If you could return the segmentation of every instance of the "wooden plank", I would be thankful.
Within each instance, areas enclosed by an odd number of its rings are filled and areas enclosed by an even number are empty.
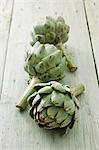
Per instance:
[[[13,8],[13,0],[2,0],[4,1],[0,1],[0,94],[1,94],[3,79],[5,65],[7,50],[9,38],[11,25],[12,18]]]
[[[99,122],[99,118],[98,117],[99,113],[98,108],[99,104],[98,97],[99,97],[98,90],[98,86],[95,71],[93,59],[90,42],[88,34],[87,26],[85,16],[84,9],[82,1],[75,0],[62,0],[61,2],[57,0],[51,1],[39,0],[39,1],[34,0],[26,2],[22,0],[22,2],[16,0],[15,3],[14,12],[9,42],[8,49],[7,57],[6,66],[4,77],[3,87],[1,99],[0,114],[1,114],[0,121],[1,122],[0,127],[0,135],[1,139],[0,148],[4,150],[8,150],[12,149],[19,150],[28,150],[26,149],[33,150],[31,149],[40,150],[66,150],[64,149],[71,150],[98,150],[99,144],[99,139],[98,134],[99,130],[98,126]],[[23,92],[26,86],[26,81],[27,77],[23,71],[24,57],[25,51],[29,44],[30,38],[30,30],[32,30],[34,24],[44,19],[46,15],[50,15],[55,16],[62,15],[71,28],[69,41],[67,43],[70,48],[74,58],[78,66],[78,71],[73,74],[66,70],[66,76],[62,82],[64,82],[68,84],[73,85],[79,82],[83,82],[86,87],[86,92],[79,98],[81,101],[81,107],[79,113],[79,119],[80,121],[76,123],[72,131],[66,136],[61,137],[57,134],[52,133],[39,128],[25,112],[21,114],[15,107],[15,104],[20,96]]]
[[[90,0],[85,0],[84,4],[85,2],[86,17],[87,15],[87,17],[89,29],[91,41],[93,50],[93,53],[96,65],[97,77],[99,83],[99,49],[98,51],[99,47],[99,1],[97,0],[92,0],[88,1]]]

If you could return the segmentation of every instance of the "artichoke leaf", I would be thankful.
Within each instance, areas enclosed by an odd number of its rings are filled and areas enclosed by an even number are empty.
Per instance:
[[[51,101],[50,98],[51,100],[50,94],[46,95],[42,98],[42,100],[38,106],[37,111],[38,112],[40,112],[45,108],[52,105]]]
[[[51,86],[46,86],[44,87],[37,92],[40,94],[51,93],[53,89],[52,88]]]
[[[53,89],[62,93],[66,93],[66,91],[62,85],[61,83],[56,82],[51,85],[51,86]]]
[[[53,121],[54,121],[54,120],[48,117],[47,114],[46,109],[44,109],[41,113],[40,111],[39,117],[40,121],[45,123],[49,123]]]
[[[51,84],[49,83],[37,83],[34,87],[35,90],[37,91],[46,86],[49,86]]]
[[[44,127],[50,129],[58,128],[60,126],[57,122],[53,121],[53,122],[46,124],[48,125]]]
[[[51,97],[51,102],[56,106],[63,106],[64,101],[65,97],[65,95],[56,91],[53,91]]]
[[[66,119],[68,115],[63,109],[64,108],[60,108],[55,118],[58,124],[59,123],[60,124],[61,123]]]
[[[39,62],[43,57],[44,59],[44,57],[46,53],[45,46],[42,44],[41,44],[34,50],[36,51],[33,51],[37,58],[38,60],[39,58]]]
[[[68,114],[66,118],[61,124],[61,128],[68,126],[71,122],[72,118],[73,117],[69,115]]]
[[[44,34],[45,32],[44,26],[42,25],[36,25],[34,28],[35,33],[38,34]]]
[[[54,67],[56,67],[56,65],[60,64],[60,63],[62,59],[62,55],[61,51],[57,50],[57,52],[55,52],[52,54],[42,59],[40,63],[37,64],[35,68],[36,70],[36,72],[41,73],[43,73],[50,69]]]
[[[46,17],[46,21],[44,25],[45,30],[46,34],[48,32],[55,32],[55,22],[51,19]]]
[[[37,92],[35,92],[29,96],[27,100],[27,101],[31,106],[34,99],[36,95],[37,97]]]
[[[75,104],[74,103],[68,95],[66,95],[64,101],[64,108],[65,112],[66,112],[71,115],[73,115],[73,114],[75,110]]]
[[[58,49],[52,44],[46,44],[45,47],[47,54],[48,55],[52,54],[53,52],[57,52]]]
[[[32,105],[33,106],[38,102],[39,102],[41,98],[39,94],[37,94],[33,100]]]
[[[57,114],[59,110],[59,108],[54,106],[50,107],[47,109],[47,114],[50,118],[54,119]]]

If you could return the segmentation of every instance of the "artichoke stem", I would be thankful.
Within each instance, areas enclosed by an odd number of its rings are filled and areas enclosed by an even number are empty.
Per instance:
[[[56,45],[57,48],[61,50],[63,54],[65,54],[66,59],[67,63],[67,66],[70,71],[73,72],[77,70],[77,67],[73,61],[73,60],[66,50],[66,49],[62,43],[60,43]]]
[[[33,77],[30,83],[24,93],[22,97],[21,96],[21,100],[16,104],[16,107],[20,109],[21,110],[25,110],[26,109],[28,105],[27,100],[30,95],[34,92],[34,86],[37,82],[38,83],[42,81],[40,80],[36,77]]]
[[[84,92],[85,90],[85,88],[83,84],[80,84],[71,89],[72,94],[76,96],[77,96]]]

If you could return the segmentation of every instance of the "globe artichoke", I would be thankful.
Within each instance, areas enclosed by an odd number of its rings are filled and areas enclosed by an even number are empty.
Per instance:
[[[33,45],[35,42],[36,41],[41,41],[39,42],[45,44],[47,43],[54,44],[54,45],[61,42],[64,43],[68,40],[69,26],[65,24],[65,22],[63,18],[64,17],[59,16],[56,20],[54,18],[50,17],[47,16],[46,19],[45,23],[42,25],[36,25],[34,28],[34,34],[32,34],[32,38],[33,40],[31,44]]]
[[[68,53],[68,50],[64,47],[63,43],[64,43],[68,40],[68,36],[69,30],[70,30],[68,25],[66,25],[64,20],[63,17],[59,16],[56,20],[54,18],[50,17],[47,16],[46,19],[45,24],[41,25],[36,25],[34,28],[34,33],[32,33],[32,40],[31,44],[32,46],[38,41],[43,44],[47,44],[47,43],[55,45],[58,49],[62,50],[62,54],[66,56],[66,61],[68,62],[67,67],[68,67],[70,71],[74,72],[77,68],[72,58]]]
[[[40,80],[47,82],[48,81],[54,80],[58,80],[62,78],[63,78],[64,74],[64,72],[66,65],[66,59],[64,55],[63,57],[62,51],[58,49],[53,45],[45,44],[47,45],[41,44],[39,43],[41,42],[36,42],[33,47],[32,50],[32,52],[27,54],[27,58],[26,59],[24,68],[27,73],[28,71],[28,73],[31,79],[33,76],[37,76]]]
[[[79,110],[79,102],[76,96],[80,94],[84,91],[84,86],[81,84],[77,86],[74,88],[70,88],[69,86],[65,85],[63,85],[55,81],[52,81],[48,83],[39,83],[34,86],[35,92],[29,96],[28,101],[30,108],[29,113],[31,116],[37,123],[40,127],[43,127],[49,129],[59,128],[63,128],[67,129],[68,128],[72,128],[75,121],[75,117],[77,110],[78,108]]]
[[[65,55],[63,51],[64,50],[61,45],[62,44],[57,44],[57,48],[53,45],[52,44],[48,44],[44,45],[45,44],[40,44],[40,42],[36,42],[32,48],[32,52],[27,54],[26,61],[25,59],[25,64],[24,68],[27,73],[28,71],[29,77],[38,76],[38,78],[45,82],[48,81],[54,80],[58,80],[64,77],[64,72],[66,65],[73,71],[77,68],[72,61],[73,60],[67,59],[69,58],[68,56],[70,55]]]

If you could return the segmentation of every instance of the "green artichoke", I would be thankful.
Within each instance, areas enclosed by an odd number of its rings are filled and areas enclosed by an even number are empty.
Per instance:
[[[73,65],[72,61],[68,61],[66,55],[65,56],[62,50],[59,46],[58,44],[57,47],[58,47],[57,49],[54,45],[50,44],[40,44],[40,42],[36,42],[32,48],[32,52],[27,54],[26,61],[25,59],[25,64],[24,68],[27,73],[28,71],[28,73],[31,79],[34,76],[36,76],[41,80],[45,82],[53,80],[58,80],[63,78],[64,76],[64,72],[66,65],[70,67],[73,72],[74,67],[76,69],[75,65]],[[71,63],[72,65],[72,66],[70,65]]]
[[[58,80],[62,78],[63,78],[64,74],[64,72],[66,65],[66,60],[65,56],[62,55],[62,51],[58,49],[53,45],[48,44],[44,45],[45,44],[40,44],[40,42],[36,42],[33,47],[32,50],[32,52],[27,54],[27,58],[26,59],[24,68],[27,73],[28,71],[28,73],[31,79],[34,76],[36,76],[41,80],[45,82],[53,80]]]
[[[30,106],[30,108],[29,112],[31,116],[37,123],[40,127],[43,127],[49,129],[59,128],[63,128],[67,129],[68,128],[72,128],[75,121],[75,117],[77,110],[78,108],[79,110],[79,102],[76,96],[80,94],[84,91],[84,86],[81,84],[77,86],[74,88],[70,88],[70,87],[66,85],[62,85],[62,84],[55,81],[52,81],[48,83],[39,83],[34,86],[35,92],[28,98],[28,102]]]
[[[64,20],[63,17],[59,16],[56,20],[54,18],[50,17],[47,16],[46,19],[45,24],[41,25],[36,25],[34,28],[34,33],[30,34],[32,35],[32,40],[31,44],[32,46],[38,41],[42,44],[52,44],[62,51],[62,54],[66,56],[67,66],[71,72],[74,72],[77,68],[77,67],[74,62],[72,58],[68,53],[67,47],[66,49],[63,44],[64,43],[68,40],[68,36],[69,30],[70,30],[68,25],[66,25]]]
[[[54,18],[50,17],[46,17],[46,20],[44,24],[42,25],[36,25],[34,28],[34,34],[32,34],[32,37],[33,41],[31,43],[32,46],[36,41],[40,41],[38,42],[45,44],[47,43],[54,44],[54,45],[61,42],[64,43],[68,40],[69,26],[65,24],[65,22],[63,18],[64,17],[59,16],[56,20]]]

